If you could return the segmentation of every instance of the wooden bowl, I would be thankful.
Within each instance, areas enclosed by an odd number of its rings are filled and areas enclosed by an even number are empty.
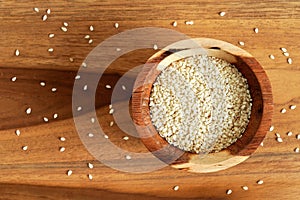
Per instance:
[[[273,111],[273,105],[272,92],[270,82],[265,72],[262,67],[254,57],[244,50],[224,41],[206,38],[197,38],[192,40],[200,47],[196,48],[189,48],[181,47],[185,50],[164,48],[151,57],[144,66],[137,78],[134,86],[132,98],[132,115],[137,131],[140,135],[142,141],[149,150],[157,157],[161,160],[168,163],[173,155],[182,155],[170,163],[172,167],[193,172],[212,172],[226,169],[242,162],[248,158],[259,146],[263,140],[271,124],[271,120]],[[173,51],[183,51],[182,55],[190,56],[194,54],[205,54],[223,59],[235,65],[242,74],[247,79],[252,100],[252,108],[249,123],[241,138],[230,146],[220,152],[201,155],[182,151],[176,147],[172,146],[163,138],[157,132],[151,121],[150,114],[149,101],[152,85],[160,73],[159,66],[162,62],[167,63],[180,59],[180,57],[174,55]]]

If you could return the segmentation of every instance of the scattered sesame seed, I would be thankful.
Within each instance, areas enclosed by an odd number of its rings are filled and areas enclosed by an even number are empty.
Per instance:
[[[25,112],[27,113],[25,114],[29,115],[31,112],[33,110],[29,107],[30,108],[27,108]]]
[[[274,129],[274,126],[271,126],[269,130],[271,133]]]
[[[260,145],[261,146],[262,146],[263,148],[264,144],[262,141]]]
[[[43,87],[45,87],[46,83],[42,81],[41,80],[40,85]]]
[[[120,26],[119,25],[118,23],[115,23],[114,26],[116,29]]]
[[[177,21],[175,21],[172,23],[173,27],[176,27],[177,25]]]
[[[131,156],[130,155],[126,155],[125,158],[125,159],[130,160],[131,158]]]
[[[89,28],[89,29],[91,32],[94,31],[94,27],[91,25]]]
[[[63,25],[66,27],[68,27],[69,24],[67,22],[63,22]]]
[[[85,92],[88,88],[88,86],[86,85],[84,85],[83,89]]]
[[[84,62],[80,65],[85,68],[87,67],[87,64]]]
[[[112,120],[110,123],[110,127],[111,127],[115,124],[114,123]]]
[[[56,35],[55,34],[51,33],[47,36],[50,38],[52,38]]]
[[[80,75],[76,75],[75,79],[78,80],[80,79]]]
[[[84,38],[86,39],[90,39],[90,35],[85,35]]]
[[[24,146],[21,148],[25,151],[28,150],[28,146]]]
[[[49,48],[48,51],[49,52],[53,52],[55,50],[53,48]]]
[[[95,168],[94,167],[92,163],[88,163],[88,168],[93,169],[91,168]]]
[[[284,108],[279,111],[282,113],[286,113],[286,109]]]
[[[179,186],[177,185],[173,187],[174,192],[175,191],[178,191],[179,190]]]
[[[249,189],[247,186],[242,186],[242,189],[246,191]]]
[[[68,29],[66,27],[62,26],[61,29],[63,32],[67,32]]]
[[[112,104],[110,104],[109,107],[109,109],[112,109]]]
[[[288,107],[292,110],[296,109],[296,105],[291,105]]]
[[[185,24],[188,25],[193,25],[195,23],[192,21],[185,21]]]
[[[109,139],[109,136],[108,135],[104,135],[105,140],[106,139]]]
[[[51,90],[52,92],[56,92],[57,90],[57,88],[52,88]]]
[[[18,56],[20,55],[20,52],[17,48],[15,51],[15,55]]]
[[[283,52],[283,55],[287,57],[289,56],[289,53],[287,52]]]
[[[47,9],[46,12],[49,16],[51,14],[51,10],[49,9]]]
[[[282,47],[282,48],[279,49],[283,52],[287,52],[287,49]]]
[[[56,113],[54,114],[53,115],[54,120],[55,119],[58,118],[58,114]]]
[[[269,56],[270,59],[274,60],[275,58],[275,56],[271,54]]]
[[[113,115],[112,114],[114,113],[114,109],[112,107],[109,111],[109,114]]]
[[[255,28],[253,29],[255,33],[258,33],[259,31],[259,29],[257,28]]]
[[[287,131],[287,136],[292,136],[293,133],[290,131],[288,133]]]
[[[275,133],[275,136],[280,138],[281,137],[279,133]]]
[[[124,136],[123,139],[124,140],[126,141],[130,139],[129,138],[128,136]]]
[[[19,129],[17,129],[16,131],[15,129],[15,134],[18,136],[20,136],[21,133]]]
[[[60,147],[59,150],[60,152],[64,152],[65,151],[65,147]]]
[[[15,76],[11,78],[11,81],[14,82],[17,80],[17,76],[16,78]]]
[[[43,15],[42,18],[43,21],[46,21],[48,17],[47,15]]]
[[[91,39],[87,42],[90,44],[94,43],[93,42],[93,40]]]
[[[44,122],[48,122],[49,121],[47,117],[43,117]]]
[[[300,140],[300,134],[297,134],[296,137],[297,140]]]
[[[111,89],[111,85],[107,85],[105,86],[107,89]]]
[[[91,122],[94,123],[95,123],[95,118],[91,118]]]
[[[260,185],[264,183],[264,181],[262,180],[258,180],[257,183],[258,184]]]
[[[287,61],[288,64],[292,64],[292,58],[288,58]]]
[[[232,190],[230,189],[229,188],[226,192],[227,196],[228,195],[232,194]]]
[[[121,89],[125,91],[126,90],[126,86],[124,85],[120,86],[123,88]]]
[[[226,12],[222,11],[223,12],[219,12],[219,14],[221,17],[225,16]]]
[[[74,62],[74,58],[70,57],[69,60],[70,62]]]
[[[239,45],[244,46],[246,44],[242,41],[239,41]]]
[[[94,137],[94,134],[93,133],[89,133],[88,136],[90,137]]]
[[[155,43],[153,46],[154,51],[155,50],[159,49],[158,48],[158,47]]]
[[[73,170],[68,170],[67,172],[67,176],[71,176],[73,172],[71,171]]]
[[[284,140],[280,137],[278,137],[276,138],[277,142],[282,143],[283,141]]]
[[[298,147],[294,149],[295,154],[296,153],[299,153],[300,151],[300,149]]]
[[[79,105],[77,108],[77,111],[81,111],[82,109],[81,105],[80,107]]]
[[[65,140],[66,142],[66,138],[64,137],[60,137],[60,139],[59,137],[60,141],[64,142]]]
[[[89,181],[90,180],[94,179],[92,178],[94,177],[90,174],[88,174]]]
[[[118,52],[122,50],[120,48],[116,48],[116,52],[117,50]]]
[[[38,13],[39,12],[39,8],[36,7],[32,9],[34,10],[34,11]]]

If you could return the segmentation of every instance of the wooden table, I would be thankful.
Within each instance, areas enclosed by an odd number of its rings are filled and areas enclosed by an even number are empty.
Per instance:
[[[226,0],[221,3],[211,0],[170,1],[163,3],[159,1],[104,1],[88,0],[86,1],[0,1],[0,8],[0,81],[1,85],[0,110],[0,126],[1,130],[0,147],[0,199],[151,199],[298,199],[300,182],[300,156],[293,150],[300,145],[300,140],[296,140],[296,134],[300,134],[300,88],[300,2],[296,0],[290,1],[279,0],[253,1]],[[203,174],[190,173],[168,167],[148,173],[137,174],[121,172],[110,168],[93,158],[79,139],[72,116],[72,89],[77,70],[82,62],[91,50],[107,38],[123,31],[143,27],[161,27],[175,30],[191,37],[208,37],[222,40],[238,45],[239,40],[245,42],[243,48],[253,55],[263,66],[272,82],[275,110],[273,119],[274,131],[269,133],[264,141],[264,146],[259,148],[251,158],[237,166],[220,172]],[[148,152],[139,140],[130,136],[128,141],[123,140],[124,133],[116,126],[108,126],[113,117],[107,113],[111,91],[103,89],[106,83],[114,84],[120,76],[133,67],[144,63],[155,51],[150,48],[154,45],[149,43],[149,49],[141,51],[134,51],[124,55],[111,64],[97,90],[96,103],[98,119],[113,143],[126,150],[138,152]],[[280,47],[286,47],[294,63],[288,65],[287,58],[281,52]],[[60,28],[63,22],[69,22],[68,32],[63,32]],[[284,143],[278,143],[275,138],[275,132],[280,133]],[[42,21],[42,17],[49,7],[51,12],[46,21]],[[93,38],[93,43],[88,45],[88,40],[83,37],[88,34]],[[289,105],[299,105],[294,111],[289,109]],[[193,20],[195,25],[186,25],[185,21]],[[33,109],[28,116],[25,111],[29,106]],[[170,25],[175,19],[178,23],[177,28]],[[93,170],[86,167],[89,162],[94,164]],[[234,190],[230,196],[225,193],[227,189]],[[67,170],[73,170],[71,177],[66,175]],[[118,30],[113,26],[116,21],[120,24]],[[227,12],[224,17],[218,16],[221,11]],[[15,134],[16,128],[21,131],[20,137]],[[242,189],[245,184],[250,188],[247,192]],[[40,13],[34,12],[33,7],[39,7]],[[94,25],[94,32],[89,31],[89,25]],[[59,137],[66,137],[66,142],[59,141]],[[63,152],[58,151],[63,145],[67,149]],[[260,28],[258,34],[253,31],[254,27]],[[255,183],[260,179],[265,182],[261,185]],[[55,33],[54,38],[49,38],[48,33]],[[58,113],[58,119],[53,119],[53,113]],[[88,179],[87,174],[93,174],[93,180]],[[180,186],[178,191],[172,190],[175,185]],[[269,58],[270,53],[276,56],[274,60]],[[285,134],[289,131],[293,131],[292,137]],[[18,77],[15,82],[10,81],[13,76]],[[46,117],[50,120],[46,124],[42,117]],[[22,146],[29,146],[27,151],[22,150]],[[288,111],[284,114],[279,111],[283,108]],[[43,87],[39,86],[41,81],[47,84]],[[16,48],[21,53],[15,57]],[[48,48],[53,48],[54,52],[48,52]],[[56,92],[50,91],[53,87],[57,88]]]

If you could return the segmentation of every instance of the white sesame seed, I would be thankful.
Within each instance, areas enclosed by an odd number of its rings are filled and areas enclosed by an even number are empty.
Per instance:
[[[246,191],[249,189],[247,186],[242,186],[242,189]]]
[[[112,104],[109,104],[109,109],[112,109]]]
[[[68,27],[69,24],[67,22],[63,22],[63,25],[66,27]]]
[[[192,21],[185,21],[185,24],[188,25],[193,25],[195,23]]]
[[[92,163],[88,163],[88,168],[93,169],[94,167]]]
[[[94,177],[90,174],[88,174],[89,181],[90,180],[94,179],[92,178]]]
[[[42,18],[43,21],[46,21],[48,17],[47,15],[43,15]]]
[[[53,48],[49,48],[48,51],[49,52],[53,52],[55,50]]]
[[[288,133],[287,131],[287,136],[292,136],[293,133],[290,131]]]
[[[124,85],[120,86],[123,88],[121,89],[125,91],[126,90],[126,86]]]
[[[263,148],[264,144],[262,141],[260,145],[261,146],[262,146]]]
[[[17,77],[15,76],[11,78],[11,81],[14,82],[17,80]]]
[[[226,192],[227,196],[228,195],[232,194],[232,190],[230,189],[229,188]]]
[[[39,8],[35,7],[35,8],[32,9],[37,13],[39,12]]]
[[[87,64],[84,62],[80,65],[85,68],[87,67]]]
[[[105,86],[107,89],[111,89],[111,85],[107,85]]]
[[[46,83],[42,81],[40,82],[40,86],[45,87]]]
[[[94,31],[94,28],[91,24],[89,28],[89,29],[91,32]]]
[[[255,33],[258,33],[259,31],[259,29],[257,28],[255,28],[253,29]]]
[[[68,29],[66,27],[62,26],[61,29],[63,32],[67,32]]]
[[[175,191],[178,191],[179,190],[179,186],[177,185],[173,187],[174,192]]]
[[[52,88],[51,90],[52,92],[56,92],[57,90],[57,88]]]
[[[76,75],[75,79],[78,80],[80,79],[80,75]]]
[[[56,113],[54,114],[53,115],[54,120],[55,119],[58,118],[58,114]]]
[[[60,152],[64,152],[65,151],[65,147],[60,147],[59,150]]]
[[[90,137],[94,137],[94,134],[93,133],[89,133],[88,136]]]
[[[288,58],[287,61],[288,64],[292,64],[293,60],[292,62],[292,58]]]
[[[125,158],[125,159],[130,160],[131,158],[131,156],[130,155],[126,155]]]
[[[286,109],[284,108],[283,108],[279,111],[282,113],[286,113]]]
[[[289,53],[287,52],[283,52],[283,55],[287,57],[289,57]]]
[[[172,23],[173,27],[176,27],[177,25],[177,21],[175,21]]]
[[[44,122],[48,122],[49,121],[47,117],[43,117]]]
[[[219,12],[219,14],[221,17],[225,16],[226,12],[222,11],[223,12]]]
[[[123,139],[124,140],[126,141],[130,139],[129,138],[128,136],[124,136]]]
[[[271,54],[269,56],[270,59],[274,60],[275,58],[275,56]]]
[[[118,52],[122,50],[120,48],[116,48],[116,52],[117,50]]]
[[[50,38],[52,38],[56,35],[53,33],[52,33],[48,34],[49,39]]]
[[[264,181],[262,180],[258,180],[257,183],[258,184],[260,185],[264,183]]]
[[[281,137],[278,137],[276,138],[277,142],[282,143],[283,141]]]
[[[30,108],[27,108],[25,112],[27,113],[25,114],[29,115],[31,112],[33,110],[29,107]]]
[[[112,120],[110,123],[110,127],[111,127],[115,124],[114,123]]]
[[[91,123],[95,123],[95,118],[91,118]]]
[[[24,146],[21,148],[25,151],[28,150],[28,146]]]
[[[93,40],[91,39],[87,42],[90,44],[94,43],[93,42]]]
[[[73,172],[71,171],[73,170],[68,170],[67,172],[67,176],[71,176]]]
[[[300,140],[300,134],[297,134],[296,137],[297,140]]]
[[[104,135],[105,140],[106,139],[109,139],[109,136],[108,135]]]
[[[120,26],[119,25],[118,23],[115,23],[114,26],[116,29]]]
[[[109,111],[109,114],[113,115],[112,114],[114,113],[114,109],[112,107]]]
[[[81,105],[80,107],[79,105],[77,108],[77,111],[81,111],[82,109]]]
[[[90,35],[85,35],[84,38],[86,39],[90,39]]]
[[[288,107],[292,110],[296,109],[296,105],[291,105]]]
[[[155,50],[159,49],[158,48],[158,47],[155,43],[153,46],[154,51]]]
[[[51,10],[49,9],[47,9],[46,12],[49,16],[51,14]]]
[[[295,154],[296,153],[299,153],[300,151],[300,149],[298,147],[294,149]]]
[[[269,130],[271,133],[274,129],[274,126],[271,126]]]
[[[242,41],[239,41],[239,45],[244,46],[246,44]]]
[[[20,55],[20,52],[17,48],[15,51],[15,55],[18,56]]]
[[[279,138],[281,137],[279,133],[275,133],[275,136]]]
[[[66,138],[64,137],[60,137],[60,141],[64,142],[65,140],[66,142]]]
[[[88,88],[88,86],[86,85],[84,85],[83,89],[85,92]]]
[[[282,47],[283,48],[280,48],[282,52],[287,52],[287,49]]]
[[[20,136],[21,133],[19,129],[17,129],[16,131],[15,129],[15,134],[18,136]]]
[[[70,57],[69,60],[70,62],[74,62],[74,58]]]

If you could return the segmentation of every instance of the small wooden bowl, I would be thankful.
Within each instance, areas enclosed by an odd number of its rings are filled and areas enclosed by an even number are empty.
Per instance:
[[[242,74],[247,79],[252,100],[252,109],[249,123],[242,137],[233,144],[220,152],[203,155],[185,152],[171,145],[163,138],[158,134],[151,121],[150,114],[149,101],[152,85],[161,71],[158,70],[160,62],[168,63],[180,59],[172,53],[177,50],[166,48],[158,52],[151,57],[144,66],[137,78],[134,86],[132,98],[132,115],[137,130],[141,137],[141,139],[147,148],[157,157],[161,160],[168,163],[173,155],[182,155],[170,164],[172,167],[193,172],[212,172],[226,169],[242,162],[248,158],[256,150],[263,140],[271,124],[271,120],[273,112],[273,103],[271,85],[269,80],[264,70],[254,57],[244,50],[224,41],[206,38],[197,38],[192,40],[202,48],[184,48],[182,55],[188,56],[205,53],[209,56],[214,56],[225,60],[235,65]]]

